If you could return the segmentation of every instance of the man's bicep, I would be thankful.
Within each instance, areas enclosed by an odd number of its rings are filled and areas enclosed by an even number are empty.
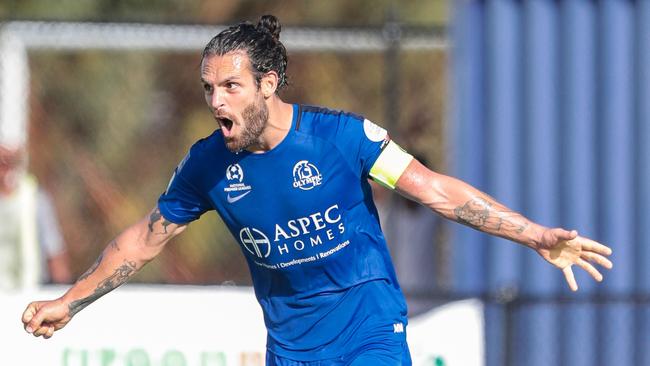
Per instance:
[[[434,189],[436,176],[439,176],[421,163],[416,159],[412,159],[404,170],[395,184],[395,191],[401,195],[422,204],[428,204],[436,190]]]

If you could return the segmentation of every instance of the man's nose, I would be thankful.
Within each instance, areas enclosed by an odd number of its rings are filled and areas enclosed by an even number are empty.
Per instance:
[[[222,91],[218,89],[213,93],[211,101],[211,105],[216,112],[225,106],[225,97],[223,91]]]

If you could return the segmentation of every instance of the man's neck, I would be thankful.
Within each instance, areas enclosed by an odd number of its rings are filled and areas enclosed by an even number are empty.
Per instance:
[[[291,104],[283,102],[277,95],[273,95],[267,102],[268,111],[269,115],[267,124],[260,138],[260,142],[246,149],[249,151],[255,153],[262,153],[270,150],[274,148],[283,141],[291,129],[293,116],[293,107]]]

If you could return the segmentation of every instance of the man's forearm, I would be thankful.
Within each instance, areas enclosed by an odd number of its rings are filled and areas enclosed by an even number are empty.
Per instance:
[[[122,263],[118,267],[113,270],[113,273],[99,281],[95,287],[93,292],[89,295],[79,299],[71,301],[68,306],[69,310],[69,316],[73,316],[87,306],[96,300],[129,280],[137,271],[138,267],[135,261],[129,261],[125,258]],[[91,283],[91,288],[96,281]],[[102,259],[103,255],[98,260]]]
[[[147,263],[140,250],[138,249],[139,245],[124,245],[120,246],[120,242],[126,242],[130,239],[132,240],[137,238],[132,238],[133,234],[127,231],[116,239],[109,243],[91,267],[83,274],[79,278],[70,290],[63,296],[63,300],[68,304],[69,312],[69,316],[71,317],[99,298],[128,281],[140,269]]]
[[[184,230],[186,226],[174,224],[165,219],[156,207],[150,214],[126,230],[115,239],[109,243],[96,261],[61,298],[68,306],[70,318],[99,298],[126,282],[131,278],[147,263],[159,254],[170,239]]]
[[[530,221],[520,214],[509,209],[488,196],[480,192],[470,192],[464,203],[455,202],[450,213],[450,218],[458,222],[489,234],[499,236],[525,245],[535,249],[539,244],[539,240],[543,227]]]
[[[149,215],[127,229],[114,240],[109,243],[92,266],[81,276],[70,290],[63,296],[63,300],[68,304],[69,313],[71,317],[99,298],[126,282],[132,277],[148,262],[157,256],[170,238],[184,229],[172,224],[163,218],[158,209],[154,209]]]
[[[397,182],[397,188],[400,193],[426,206],[444,217],[458,222],[483,232],[501,237],[535,248],[539,246],[542,233],[546,228],[532,222],[520,214],[509,209],[491,197],[468,184],[455,178],[433,172],[414,160]]]

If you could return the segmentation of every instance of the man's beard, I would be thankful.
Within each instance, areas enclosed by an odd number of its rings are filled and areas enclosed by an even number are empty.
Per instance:
[[[269,112],[263,98],[256,98],[256,101],[245,107],[242,113],[243,124],[240,137],[225,138],[226,146],[231,152],[239,152],[255,144],[260,143],[260,137],[266,126],[268,121]]]

